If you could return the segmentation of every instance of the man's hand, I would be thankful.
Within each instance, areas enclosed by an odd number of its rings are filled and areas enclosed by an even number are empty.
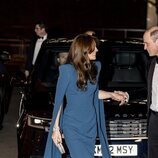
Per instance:
[[[27,70],[25,70],[25,75],[26,79],[27,79],[29,75],[29,71]]]

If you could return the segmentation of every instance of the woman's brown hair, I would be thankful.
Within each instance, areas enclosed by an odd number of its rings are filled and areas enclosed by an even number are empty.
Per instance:
[[[86,90],[87,88],[87,81],[89,81],[93,84],[95,84],[96,83],[97,69],[96,65],[89,59],[88,54],[91,54],[95,49],[96,45],[96,41],[94,37],[90,35],[82,34],[81,34],[76,37],[75,38],[72,43],[70,48],[69,55],[67,61],[68,63],[73,64],[77,72],[78,77],[77,79],[77,83],[76,83],[78,88],[82,90]]]

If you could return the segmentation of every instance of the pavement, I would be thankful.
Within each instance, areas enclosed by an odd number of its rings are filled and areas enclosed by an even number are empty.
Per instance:
[[[18,117],[18,111],[20,99],[21,94],[20,93],[20,88],[17,88],[17,87],[13,89],[11,100],[8,112],[5,116],[3,124],[3,128],[4,129],[0,130],[0,158],[17,158],[17,145],[16,128],[16,124]]]

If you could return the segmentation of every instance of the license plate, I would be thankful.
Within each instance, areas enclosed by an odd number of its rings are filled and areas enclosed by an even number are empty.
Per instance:
[[[111,156],[137,156],[138,154],[138,150],[137,145],[133,144],[133,145],[128,144],[124,145],[120,145],[116,144],[118,145],[109,145],[109,149],[111,153]],[[101,147],[101,145],[95,145],[95,151],[94,156],[102,156]]]

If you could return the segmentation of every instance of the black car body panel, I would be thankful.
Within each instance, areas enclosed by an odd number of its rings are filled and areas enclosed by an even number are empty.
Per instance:
[[[101,61],[102,65],[102,68],[99,81],[100,88],[108,91],[119,90],[127,91],[130,95],[130,99],[127,105],[120,107],[118,102],[110,100],[105,100],[105,114],[107,133],[111,153],[113,157],[125,157],[129,158],[132,157],[147,158],[147,108],[146,104],[147,100],[146,77],[146,70],[148,59],[148,55],[143,49],[143,45],[141,42],[133,41],[112,41],[100,40],[98,56],[97,60]],[[57,76],[53,79],[55,84],[49,82],[50,87],[45,87],[48,89],[43,92],[39,92],[35,100],[32,100],[32,91],[30,92],[29,85],[23,87],[22,98],[21,97],[19,118],[17,124],[18,155],[18,158],[39,158],[43,157],[47,136],[52,115],[54,98],[55,90],[55,86],[56,82]],[[42,50],[48,54],[53,58],[47,58],[50,65],[45,68],[43,72],[56,72],[53,74],[58,75],[58,66],[56,63],[56,54],[62,51],[68,51],[72,40],[60,39],[59,40],[51,39]],[[99,141],[97,138],[95,152],[96,158],[101,158],[101,153]],[[39,101],[45,94],[46,98],[44,102]],[[40,80],[44,83],[48,83],[47,80]],[[47,79],[47,76],[43,77]]]

